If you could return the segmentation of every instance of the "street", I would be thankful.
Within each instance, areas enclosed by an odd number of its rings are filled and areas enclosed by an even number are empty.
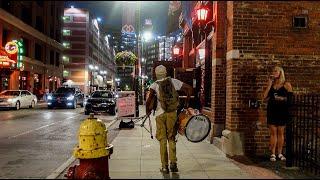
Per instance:
[[[77,145],[78,141],[78,136],[77,136],[79,125],[87,116],[84,115],[84,109],[79,107],[76,109],[56,109],[48,110],[44,103],[43,105],[38,105],[35,109],[22,109],[18,111],[12,110],[0,110],[0,154],[5,155],[0,157],[0,178],[45,178],[61,165],[67,161],[72,155],[73,148]],[[112,121],[115,116],[105,115],[98,115],[97,117],[107,123]]]

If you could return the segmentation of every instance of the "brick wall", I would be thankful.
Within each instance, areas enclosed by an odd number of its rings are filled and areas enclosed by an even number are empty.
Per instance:
[[[245,138],[244,146],[246,154],[262,154],[268,151],[268,146],[269,136],[267,127],[265,125],[260,131],[253,127],[258,118],[258,110],[248,108],[248,103],[249,99],[260,99],[263,92],[266,87],[267,78],[270,73],[273,66],[278,65],[282,66],[285,71],[286,78],[292,85],[295,93],[319,92],[320,88],[320,27],[320,4],[314,1],[310,2],[305,1],[299,2],[289,1],[291,2],[279,1],[266,2],[260,1],[227,1],[227,37],[226,86],[226,129],[243,133]],[[296,15],[308,15],[308,28],[297,30],[292,27],[292,18]]]

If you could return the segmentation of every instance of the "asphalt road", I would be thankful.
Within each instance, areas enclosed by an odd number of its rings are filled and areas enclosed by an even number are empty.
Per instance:
[[[78,144],[78,138],[77,134],[81,122],[89,116],[84,115],[84,109],[79,107],[76,109],[52,109],[48,110],[45,105],[39,105],[34,109],[22,109],[18,111],[12,110],[0,110],[0,179],[7,178],[39,178],[44,179],[60,166],[68,160],[72,155],[73,148]],[[110,123],[116,117],[106,114],[95,115],[100,119],[106,123]]]

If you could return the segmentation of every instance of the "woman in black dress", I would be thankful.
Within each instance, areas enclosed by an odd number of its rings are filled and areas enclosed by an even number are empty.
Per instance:
[[[283,68],[276,66],[273,70],[272,74],[268,81],[268,85],[264,93],[264,100],[268,101],[267,110],[267,123],[269,128],[270,134],[270,147],[271,153],[270,161],[276,161],[276,149],[277,147],[278,158],[283,161],[286,159],[282,153],[283,146],[284,142],[284,129],[289,117],[287,101],[287,97],[289,93],[292,93],[292,87],[290,83],[285,81],[285,77]]]

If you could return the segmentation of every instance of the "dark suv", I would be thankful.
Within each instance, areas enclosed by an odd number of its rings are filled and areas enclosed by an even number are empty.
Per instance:
[[[47,100],[48,106],[49,110],[50,109],[58,106],[67,107],[71,108],[76,109],[77,105],[79,105],[82,107],[83,107],[84,95],[80,89],[75,87],[59,87],[55,92],[48,96],[48,102]]]
[[[93,112],[108,112],[112,115],[115,115],[116,113],[116,100],[115,93],[111,91],[105,90],[97,90],[92,93],[86,101],[85,104],[85,115],[89,115],[89,113]]]

